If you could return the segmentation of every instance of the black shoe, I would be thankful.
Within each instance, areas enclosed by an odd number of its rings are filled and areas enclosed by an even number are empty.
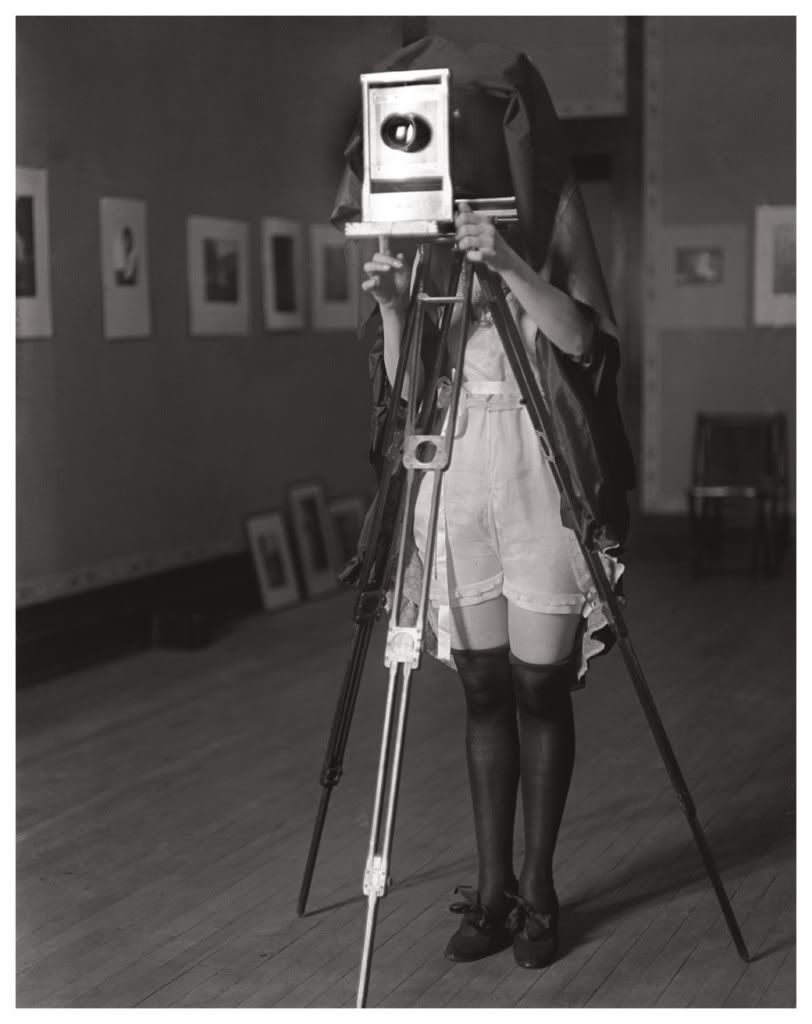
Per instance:
[[[516,892],[505,892],[516,905],[507,924],[514,933],[513,947],[515,962],[523,968],[537,969],[547,966],[555,959],[558,948],[558,929],[559,907],[557,896],[553,892],[554,906],[552,913],[546,914],[538,912],[530,902]]]
[[[445,957],[456,962],[467,962],[479,959],[508,948],[513,940],[513,934],[505,924],[513,911],[510,902],[506,900],[503,908],[497,909],[486,906],[481,903],[480,894],[470,886],[460,885],[453,890],[464,898],[462,902],[451,904],[449,908],[452,912],[463,914],[463,919],[457,931],[453,934],[446,947]]]

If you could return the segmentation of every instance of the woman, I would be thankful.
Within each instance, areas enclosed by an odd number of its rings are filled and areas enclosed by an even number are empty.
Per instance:
[[[494,328],[476,288],[463,369],[463,387],[455,423],[443,425],[455,433],[451,463],[442,478],[435,565],[425,566],[431,473],[424,476],[414,502],[414,535],[406,538],[404,589],[398,622],[409,625],[425,570],[435,573],[424,636],[426,650],[459,672],[467,709],[466,748],[478,857],[477,887],[458,886],[464,899],[450,908],[464,915],[445,952],[451,960],[475,960],[513,943],[517,964],[535,969],[551,962],[557,951],[558,903],[553,880],[553,855],[572,774],[575,748],[571,690],[583,686],[589,658],[609,647],[614,640],[578,541],[598,555],[611,585],[619,593],[621,545],[629,525],[626,492],[636,485],[633,460],[619,413],[615,382],[620,358],[616,326],[560,123],[541,75],[528,58],[484,45],[465,50],[440,37],[426,37],[386,58],[377,71],[446,67],[451,71],[452,164],[456,196],[515,195],[518,214],[517,241],[510,246],[487,219],[462,205],[455,222],[456,244],[468,260],[485,262],[499,277],[552,413],[551,429],[577,503],[565,509]],[[376,306],[363,320],[362,338],[369,346],[373,405],[370,460],[380,474],[410,279],[406,259],[380,251],[364,264],[364,292]],[[345,150],[346,165],[331,219],[338,226],[360,215],[363,137],[357,126]],[[518,785],[522,786],[525,850],[519,877],[514,874],[512,841]],[[356,554],[340,577],[349,584],[358,580],[374,513],[370,508]],[[421,390],[435,337],[424,332],[424,365],[414,386]]]
[[[465,914],[445,953],[452,960],[476,960],[513,942],[517,962],[524,967],[543,967],[555,957],[559,906],[553,883],[553,854],[574,764],[574,725],[570,693],[577,667],[573,649],[588,599],[574,567],[583,581],[586,570],[571,532],[560,523],[560,497],[491,318],[482,312],[482,298],[475,278],[472,319],[463,368],[463,396],[456,423],[452,462],[443,477],[443,513],[450,613],[451,652],[463,686],[467,706],[466,753],[473,804],[479,868],[476,890],[461,887],[465,901],[451,907]],[[483,262],[499,275],[531,356],[537,329],[576,361],[590,359],[591,323],[571,298],[534,272],[487,219],[462,204],[456,219],[456,245],[470,262]],[[367,277],[361,287],[377,300],[384,332],[384,360],[390,386],[395,377],[408,298],[410,271],[403,257],[379,252],[364,267]],[[415,505],[414,538],[425,561],[431,478],[425,474]],[[525,842],[524,863],[516,880],[511,855],[518,782],[522,785]],[[458,337],[459,305],[448,338]],[[519,927],[511,937],[509,920]]]

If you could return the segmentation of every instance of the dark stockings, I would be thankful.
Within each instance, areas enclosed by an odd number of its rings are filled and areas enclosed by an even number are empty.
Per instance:
[[[504,890],[513,888],[513,834],[519,774],[519,746],[512,670],[506,646],[481,650],[452,650],[463,686],[467,708],[466,731],[466,755],[472,800],[479,868],[478,888],[483,905],[496,909],[505,906]]]
[[[512,676],[519,717],[522,801],[524,817],[525,853],[519,884],[520,893],[541,913],[551,913],[554,908],[553,873],[553,855],[572,775],[575,751],[575,737],[570,685],[575,669],[571,658],[551,665],[535,665],[524,662],[511,653]]]

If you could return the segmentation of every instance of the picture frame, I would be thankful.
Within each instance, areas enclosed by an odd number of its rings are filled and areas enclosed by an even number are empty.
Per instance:
[[[100,250],[103,308],[103,331],[105,339],[134,338],[147,338],[151,332],[149,270],[146,202],[139,199],[105,197],[100,199]]]
[[[266,217],[261,220],[260,233],[260,260],[262,273],[263,304],[265,328],[269,331],[284,331],[299,330],[305,327],[306,315],[306,292],[304,274],[304,232],[300,222],[278,217]]]
[[[661,228],[657,239],[656,272],[651,314],[656,327],[688,329],[741,328],[746,327],[746,227],[738,224],[700,224],[696,225],[668,225]]]
[[[291,607],[301,602],[302,596],[292,548],[282,508],[274,508],[251,516],[246,520],[245,529],[259,587],[263,607],[267,612]]]
[[[328,510],[333,523],[333,527],[336,539],[337,555],[341,568],[356,554],[358,540],[362,527],[368,504],[360,494],[346,497],[333,499],[328,502]]]
[[[315,330],[346,330],[355,328],[357,324],[357,285],[355,271],[345,254],[345,239],[343,233],[329,224],[310,225],[310,269],[311,325]]]
[[[759,326],[781,327],[796,325],[796,207],[792,205],[763,205],[756,207],[754,259],[754,323]]]
[[[328,510],[322,485],[317,481],[303,481],[291,485],[288,489],[288,503],[294,539],[298,555],[302,581],[307,598],[317,597],[334,591],[338,588],[337,569],[338,559],[334,526]]]
[[[18,338],[48,338],[53,336],[53,323],[51,298],[49,213],[48,198],[48,173],[45,168],[16,167],[16,334]]]
[[[214,336],[245,335],[249,333],[249,309],[248,224],[244,221],[193,215],[187,220],[187,254],[190,330],[190,334]]]

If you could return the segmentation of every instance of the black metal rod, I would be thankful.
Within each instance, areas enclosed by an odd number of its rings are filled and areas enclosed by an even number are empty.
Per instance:
[[[617,638],[620,650],[673,787],[692,831],[705,867],[740,957],[749,963],[749,954],[714,860],[696,815],[696,809],[632,645],[622,612],[599,555],[585,543],[577,528],[575,534],[600,597],[607,619]],[[557,486],[570,510],[578,508],[578,499],[570,474],[554,450],[554,434],[552,418],[535,377],[517,324],[508,307],[501,287],[490,269],[480,264],[477,269],[485,297],[489,304],[509,361],[522,393],[535,430],[543,436],[548,459]]]
[[[355,625],[350,653],[338,697],[320,778],[322,792],[312,833],[297,903],[297,913],[301,917],[305,912],[332,791],[342,777],[344,759],[362,675],[375,622],[382,612],[387,581],[391,572],[394,540],[403,510],[403,477],[400,453],[395,443],[400,400],[412,347],[417,337],[417,316],[421,314],[418,298],[425,288],[430,264],[430,250],[423,245],[418,252],[415,283],[409,303],[391,401],[384,430],[383,447],[385,462],[377,495],[376,510],[356,590],[353,618]],[[434,417],[437,385],[451,318],[444,310],[441,328],[440,343],[430,379],[425,389],[420,407],[420,421],[427,424]],[[452,274],[452,287],[456,289],[461,265],[458,261]],[[383,531],[387,515],[393,516],[394,528]]]

